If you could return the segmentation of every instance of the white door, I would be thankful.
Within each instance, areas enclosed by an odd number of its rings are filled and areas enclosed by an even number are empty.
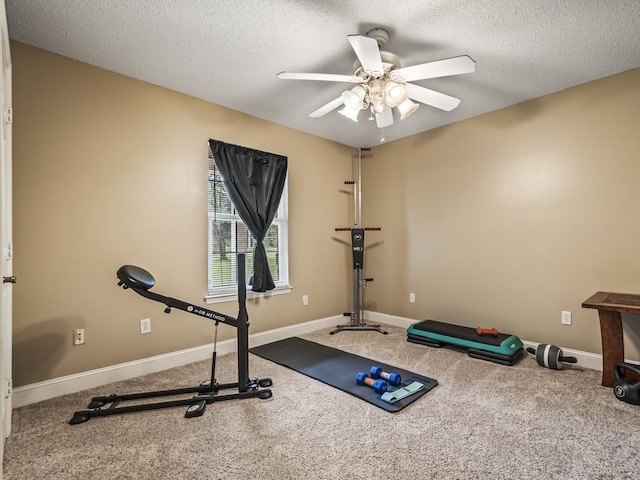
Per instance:
[[[4,448],[5,438],[10,434],[11,424],[12,334],[12,256],[12,165],[11,124],[12,120],[11,97],[11,69],[10,50],[5,5],[5,1],[0,1],[0,47],[2,58],[0,77],[0,109],[1,115],[0,138],[0,235],[2,247],[0,263],[1,276],[3,280],[0,298],[0,380],[1,384],[0,403],[0,480],[2,477],[2,460],[4,456]]]

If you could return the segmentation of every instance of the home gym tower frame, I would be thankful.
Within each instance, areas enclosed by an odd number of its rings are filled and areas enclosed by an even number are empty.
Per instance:
[[[380,325],[374,325],[365,323],[363,316],[362,300],[363,296],[363,291],[366,286],[367,282],[373,281],[373,278],[363,278],[364,258],[364,245],[365,231],[381,231],[380,227],[362,227],[361,222],[362,208],[361,204],[362,196],[362,150],[371,151],[368,149],[358,148],[357,175],[357,181],[344,181],[345,185],[353,185],[354,209],[354,227],[337,227],[334,231],[350,231],[351,235],[351,240],[353,264],[353,311],[344,313],[344,317],[350,317],[350,322],[346,324],[337,325],[335,329],[330,332],[331,335],[345,330],[360,331],[373,330],[386,335],[388,332],[384,331]]]

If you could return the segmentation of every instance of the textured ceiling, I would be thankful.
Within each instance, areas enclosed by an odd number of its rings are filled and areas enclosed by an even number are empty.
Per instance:
[[[321,118],[308,118],[308,114],[339,96],[350,84],[277,79],[276,74],[281,71],[352,74],[355,57],[346,35],[364,33],[373,27],[384,27],[392,35],[386,49],[401,57],[403,67],[466,54],[477,62],[476,73],[415,82],[420,85],[462,99],[459,107],[449,113],[423,105],[411,116],[383,130],[387,142],[640,66],[640,0],[415,0],[395,1],[317,0],[144,0],[126,1],[104,0],[6,0],[10,37],[15,40],[259,117],[354,147],[370,147],[379,144],[382,132],[362,114],[357,124],[333,111]]]

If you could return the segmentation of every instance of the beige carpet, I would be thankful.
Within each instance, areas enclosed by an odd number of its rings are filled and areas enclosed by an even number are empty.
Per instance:
[[[374,332],[343,332],[330,337],[328,329],[302,337],[437,379],[441,385],[394,415],[327,385],[250,354],[251,377],[272,377],[274,396],[269,400],[251,399],[210,404],[202,418],[184,419],[182,408],[97,418],[76,426],[66,424],[74,411],[84,409],[91,396],[198,385],[209,374],[207,361],[15,409],[13,416],[13,433],[7,441],[4,464],[4,479],[280,479],[539,479],[640,479],[640,408],[617,401],[611,390],[600,386],[601,372],[573,368],[557,371],[540,368],[530,356],[511,368],[471,358],[456,350],[432,348],[406,343],[404,329],[390,327],[388,337]],[[218,382],[236,381],[235,354],[219,357]]]

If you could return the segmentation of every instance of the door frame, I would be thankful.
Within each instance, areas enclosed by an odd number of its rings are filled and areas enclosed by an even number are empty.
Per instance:
[[[2,244],[0,263],[1,276],[3,277],[2,290],[0,297],[0,378],[1,385],[0,402],[0,459],[4,459],[4,447],[5,439],[11,432],[12,388],[12,295],[13,283],[4,283],[4,277],[13,277],[12,211],[12,117],[11,60],[5,2],[0,0],[0,53],[2,57],[0,76],[0,114],[1,118],[0,133],[0,237]],[[0,461],[0,480],[2,477],[2,465]]]

